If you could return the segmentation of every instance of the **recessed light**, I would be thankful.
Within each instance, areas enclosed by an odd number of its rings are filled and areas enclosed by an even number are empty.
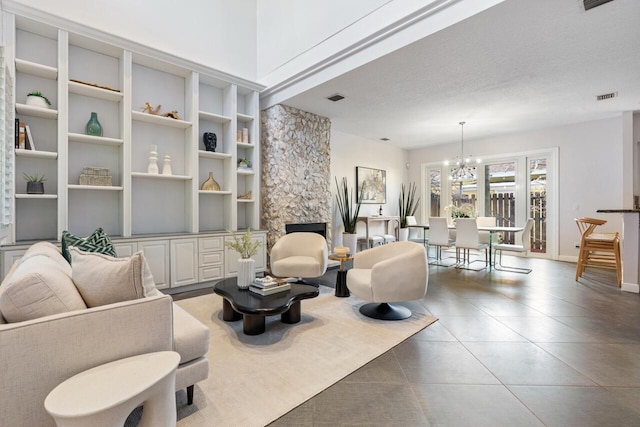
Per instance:
[[[386,141],[384,142],[391,140],[388,138],[384,137],[379,139],[382,141]]]
[[[345,98],[345,96],[339,94],[335,94],[326,98],[327,99],[331,101],[336,102],[341,100]]]

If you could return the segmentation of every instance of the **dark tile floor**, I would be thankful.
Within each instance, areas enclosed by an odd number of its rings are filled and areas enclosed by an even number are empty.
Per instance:
[[[640,426],[640,295],[620,292],[611,273],[601,270],[588,271],[579,283],[574,281],[575,264],[536,259],[509,259],[510,263],[534,268],[530,275],[501,272],[475,272],[431,266],[427,296],[420,302],[439,321],[392,349],[271,424],[275,427],[330,426],[534,426]]]

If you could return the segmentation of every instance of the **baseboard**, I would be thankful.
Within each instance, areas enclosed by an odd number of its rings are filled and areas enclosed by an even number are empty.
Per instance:
[[[578,256],[574,256],[560,255],[558,258],[559,261],[568,262],[577,263],[578,259]]]

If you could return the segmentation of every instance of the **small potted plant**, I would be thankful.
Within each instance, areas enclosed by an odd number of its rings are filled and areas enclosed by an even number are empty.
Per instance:
[[[349,252],[353,254],[356,252],[357,246],[357,241],[356,226],[362,199],[362,192],[354,203],[354,198],[353,191],[350,192],[346,177],[343,177],[340,184],[335,176],[336,187],[337,191],[336,196],[336,200],[341,219],[344,227],[344,231],[342,236],[343,240],[343,245],[349,247]]]
[[[27,94],[26,103],[27,105],[42,108],[48,109],[51,105],[51,103],[47,97],[43,95],[40,91],[34,91]]]
[[[36,173],[35,175],[31,175],[24,173],[23,175],[25,180],[27,181],[27,194],[44,194],[44,181],[46,181],[45,175],[43,173],[41,176]]]
[[[238,261],[238,269],[237,286],[241,289],[248,289],[250,285],[255,279],[255,262],[252,258],[257,252],[262,243],[262,242],[252,239],[251,231],[249,228],[239,239],[233,234],[233,242],[229,241],[225,242],[226,247],[236,251],[241,257]]]
[[[237,162],[239,168],[248,169],[246,168],[251,168],[251,162],[249,159],[243,158],[239,158]]]

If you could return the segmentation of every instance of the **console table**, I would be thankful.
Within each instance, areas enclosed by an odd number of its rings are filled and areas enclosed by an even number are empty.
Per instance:
[[[638,258],[640,254],[640,209],[602,209],[596,211],[599,213],[615,213],[620,214],[622,222],[622,230],[621,234],[622,246],[622,281],[621,290],[634,293],[640,293],[640,282],[639,265]]]
[[[369,245],[369,228],[371,223],[384,222],[385,231],[385,235],[388,231],[389,222],[394,221],[398,222],[398,229],[399,227],[399,216],[391,216],[375,215],[373,216],[362,216],[357,218],[357,222],[364,222],[366,229],[366,237],[367,245]],[[399,237],[395,231],[394,233],[397,241]]]

